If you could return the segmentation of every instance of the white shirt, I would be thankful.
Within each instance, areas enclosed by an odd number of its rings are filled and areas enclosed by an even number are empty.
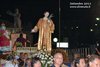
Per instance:
[[[7,61],[4,67],[18,67],[18,64],[12,64],[12,61]]]

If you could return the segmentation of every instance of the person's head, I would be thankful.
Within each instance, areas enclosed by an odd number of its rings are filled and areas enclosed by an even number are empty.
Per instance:
[[[20,54],[20,58],[24,58],[24,53],[22,51]]]
[[[48,17],[49,16],[49,12],[46,11],[44,14],[45,17]]]
[[[31,59],[29,58],[27,58],[26,61],[27,64],[31,64]]]
[[[63,61],[63,57],[62,53],[58,53],[60,52],[54,54],[54,58],[53,58],[55,66],[56,65],[60,65],[58,66],[62,65]]]
[[[11,61],[15,58],[11,55],[9,55],[7,58],[8,61]]]
[[[35,57],[32,59],[32,67],[42,67],[40,59],[41,58]]]
[[[18,36],[22,38],[23,36],[23,34],[21,34]]]
[[[17,8],[16,7],[15,11],[18,15],[19,12],[19,9]]]
[[[5,23],[2,23],[0,27],[1,27],[2,30],[6,30],[6,28]]]
[[[100,67],[100,56],[95,55],[91,55],[89,59],[89,67]]]
[[[75,60],[75,67],[86,67],[85,58],[78,58],[76,59]]]
[[[74,59],[80,58],[80,54],[79,53],[75,53],[74,55]]]
[[[24,59],[27,59],[28,57],[28,53],[24,53]]]

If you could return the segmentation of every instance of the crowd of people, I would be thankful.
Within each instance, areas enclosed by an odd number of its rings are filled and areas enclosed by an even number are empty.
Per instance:
[[[73,63],[72,67],[100,67],[100,56],[96,55],[89,55],[89,56],[85,58],[81,57],[74,60]]]
[[[83,57],[78,57],[71,62],[70,61],[70,65],[67,64],[63,61],[64,57],[63,59],[63,54],[60,52],[56,52],[58,53],[55,53],[53,57],[53,62],[52,60],[53,63],[48,67],[100,67],[100,56],[96,55],[92,54],[94,55],[90,55],[85,58]],[[1,66],[0,67],[43,67],[42,63],[41,62],[41,58],[40,58],[36,56],[29,58],[29,57],[28,53],[24,53],[22,52],[18,55],[20,56],[13,55],[9,55],[6,60],[5,62],[6,63]]]

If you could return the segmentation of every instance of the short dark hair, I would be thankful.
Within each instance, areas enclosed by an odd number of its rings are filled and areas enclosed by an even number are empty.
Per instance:
[[[80,59],[86,59],[84,57],[80,57],[74,60],[74,66],[77,67],[77,63],[78,65],[80,63]]]
[[[10,54],[7,58],[8,61],[13,60],[15,58],[11,55]]]
[[[39,57],[35,56],[37,57],[33,57],[32,60],[32,65],[33,65],[38,61],[40,61],[41,62]]]
[[[19,36],[19,37],[23,37],[23,36],[22,32]]]
[[[25,53],[21,52],[20,51],[20,55]]]

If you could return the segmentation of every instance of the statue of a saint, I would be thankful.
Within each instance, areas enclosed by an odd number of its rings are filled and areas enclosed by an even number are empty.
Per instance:
[[[38,45],[38,50],[42,50],[45,49],[49,52],[51,52],[51,47],[52,49],[51,42],[52,44],[51,39],[52,35],[50,34],[54,33],[55,26],[54,25],[53,21],[51,19],[52,16],[50,15],[49,17],[49,12],[45,12],[44,15],[44,17],[39,19],[38,23],[36,25],[32,30],[31,32],[35,32],[39,31]]]
[[[21,30],[21,18],[20,20],[21,14],[19,13],[19,9],[17,9],[19,8],[15,9],[15,13],[13,13],[10,11],[9,11],[6,13],[14,17],[14,28],[18,28],[20,32]]]

